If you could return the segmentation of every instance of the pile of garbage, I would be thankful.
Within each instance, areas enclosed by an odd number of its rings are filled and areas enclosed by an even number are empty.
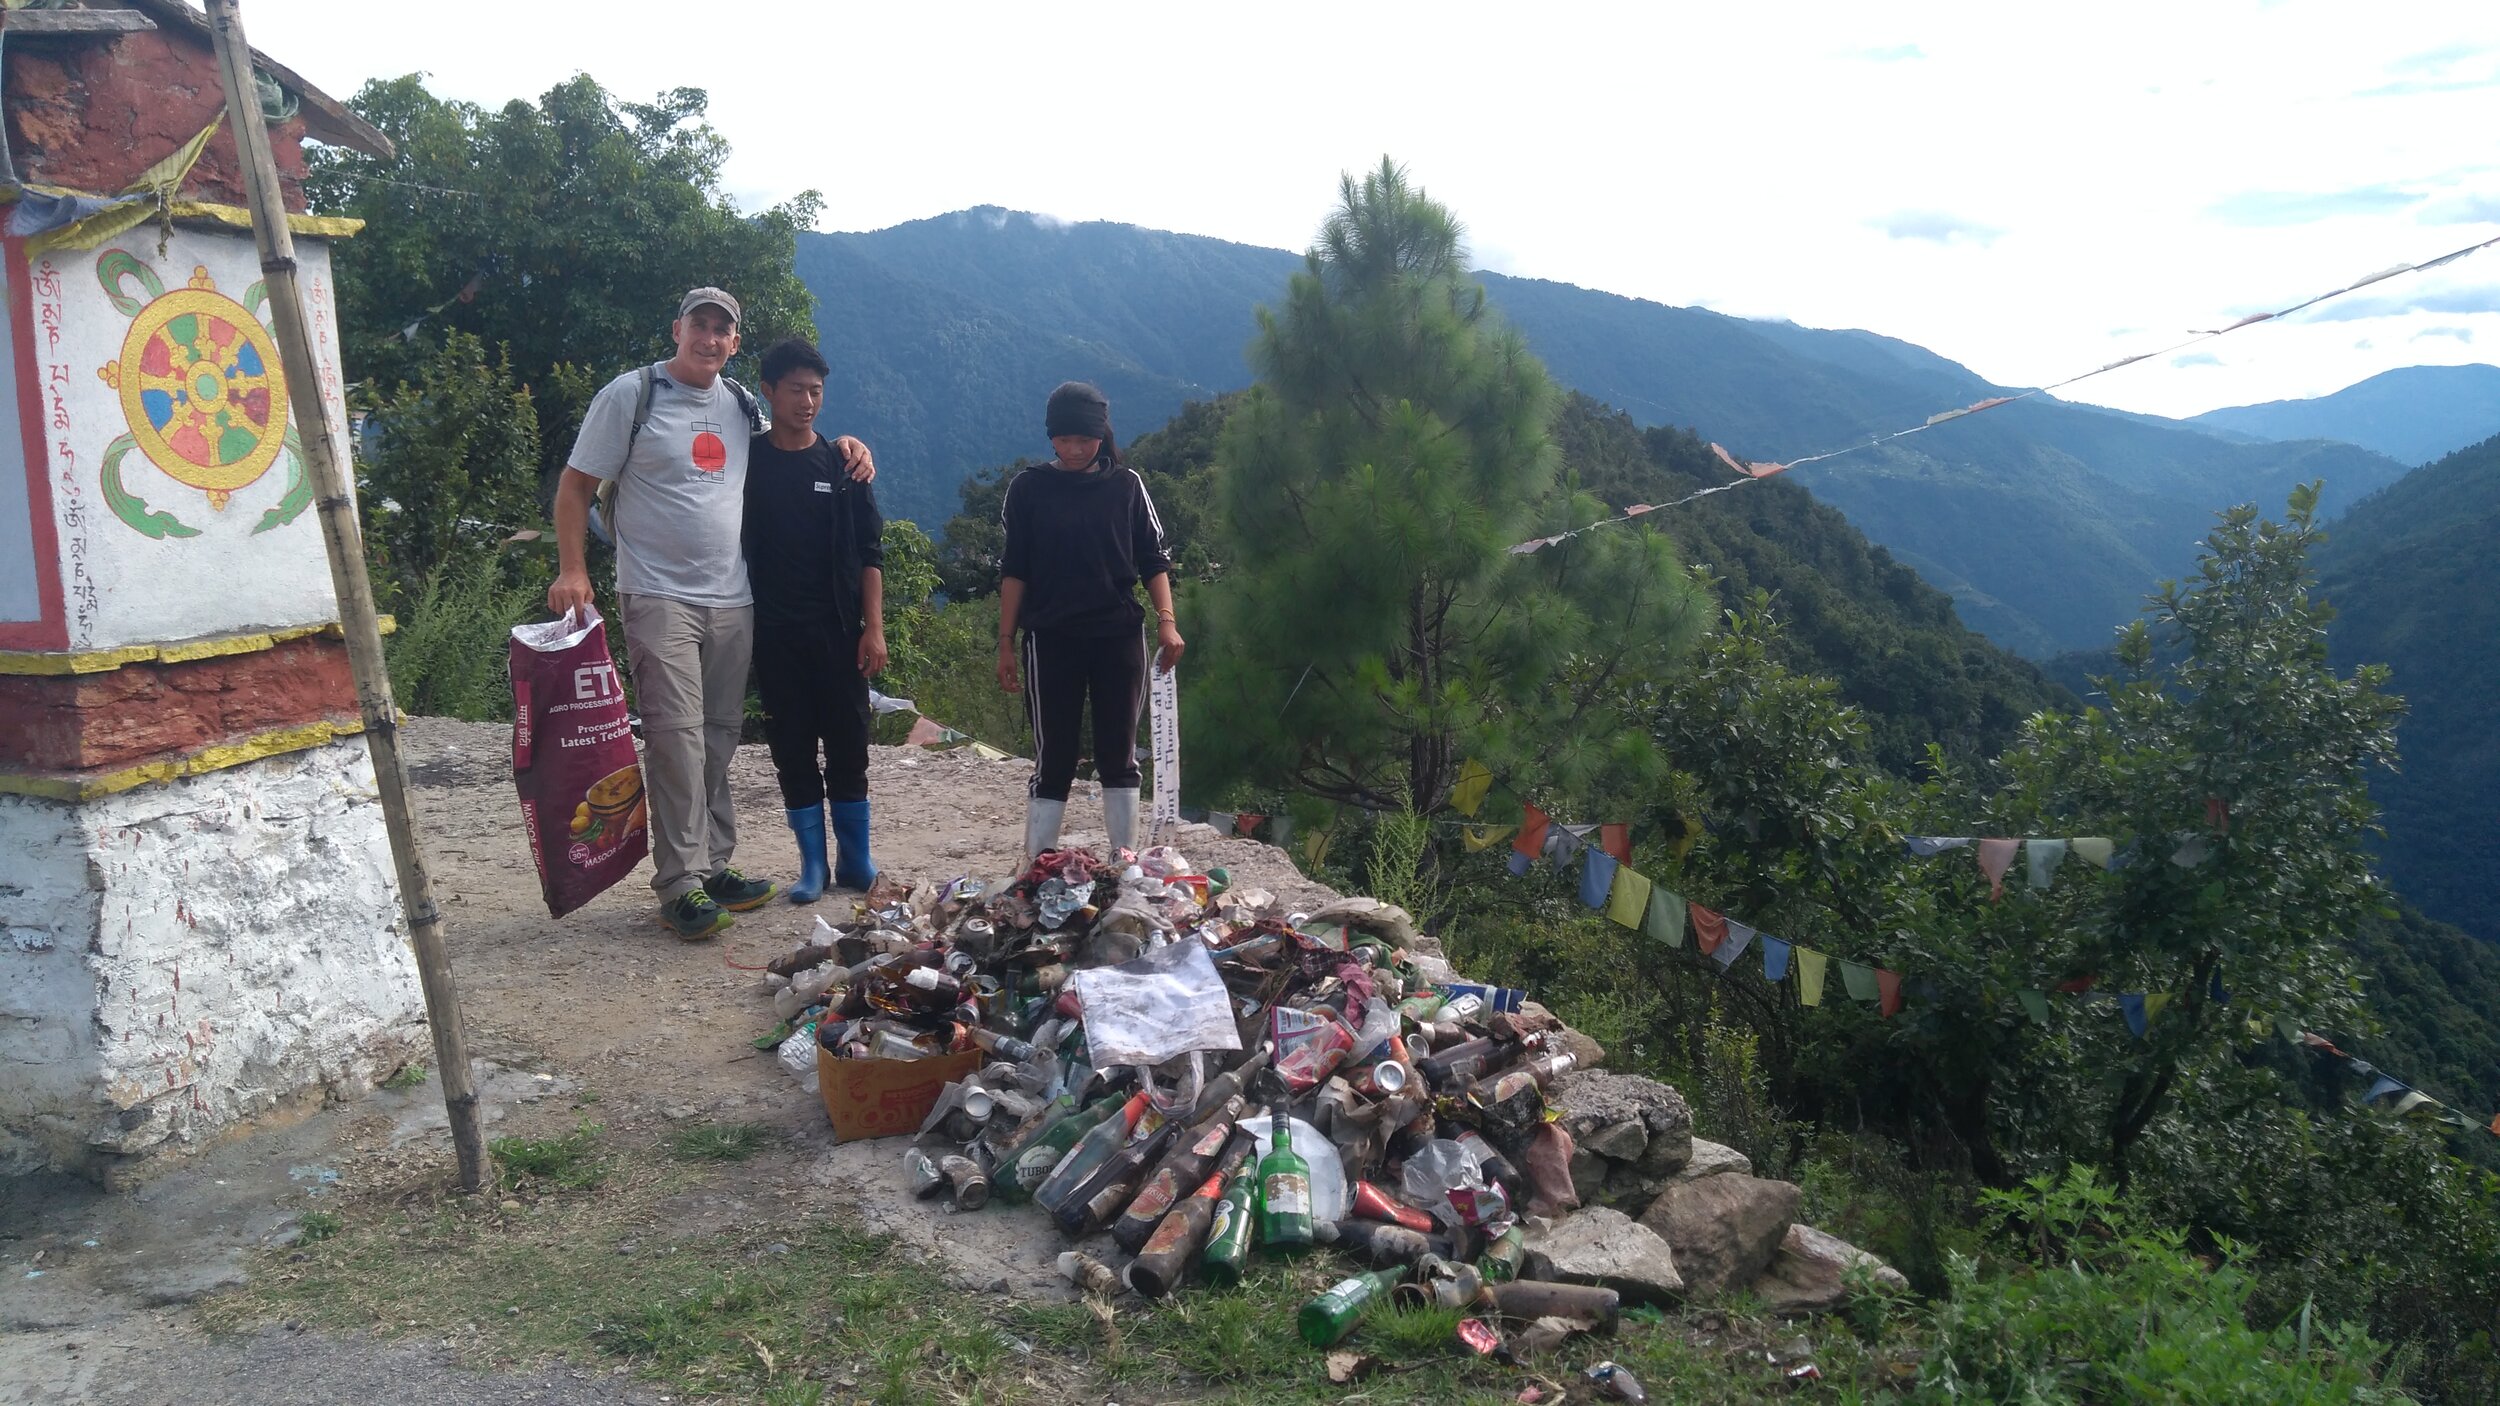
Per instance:
[[[1060,1271],[1087,1292],[1168,1296],[1191,1282],[1234,1283],[1255,1255],[1331,1247],[1356,1269],[1302,1309],[1300,1332],[1316,1348],[1339,1343],[1374,1305],[1390,1298],[1462,1310],[1461,1339],[1478,1352],[1504,1357],[1617,1323],[1622,1297],[1615,1288],[1543,1277],[1526,1222],[1576,1208],[1573,1137],[1548,1092],[1594,1048],[1516,990],[1459,982],[1399,908],[1359,897],[1287,913],[1267,891],[1235,888],[1222,868],[1200,873],[1172,847],[1136,852],[1048,851],[1010,882],[878,883],[841,928],[819,920],[814,939],[771,965],[781,1060],[804,1082],[844,1077],[857,1061],[959,1060],[900,1157],[912,1190],[970,1213],[993,1203],[1037,1203],[1073,1245],[1108,1230],[1110,1248],[1062,1253]],[[1607,1392],[1639,1400],[1631,1374],[1604,1363]]]

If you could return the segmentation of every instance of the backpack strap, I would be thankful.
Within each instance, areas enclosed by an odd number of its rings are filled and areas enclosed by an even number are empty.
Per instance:
[[[595,493],[590,527],[595,535],[615,546],[615,499],[625,471],[621,467],[617,478],[602,481]],[[624,459],[629,466],[633,447],[649,420],[656,390],[657,374],[655,365],[647,363],[642,368]]]
[[[719,379],[729,388],[739,405],[752,434],[763,434],[771,428],[770,415],[758,399],[738,381],[724,373]]]

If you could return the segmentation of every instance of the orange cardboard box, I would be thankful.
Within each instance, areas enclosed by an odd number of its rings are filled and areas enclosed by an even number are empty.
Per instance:
[[[839,1058],[818,1046],[821,1098],[839,1143],[914,1133],[927,1117],[947,1083],[963,1079],[979,1069],[985,1056],[977,1049],[946,1056],[916,1060]]]

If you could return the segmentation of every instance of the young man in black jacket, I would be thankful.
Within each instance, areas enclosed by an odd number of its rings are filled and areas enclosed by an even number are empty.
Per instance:
[[[870,856],[867,752],[871,714],[868,678],[882,670],[889,656],[882,626],[882,519],[871,485],[850,479],[832,445],[813,429],[830,366],[811,343],[793,337],[765,351],[760,368],[773,426],[751,440],[744,510],[744,543],[755,609],[755,670],[769,747],[801,859],[801,875],[788,891],[791,902],[815,902],[828,883],[828,814],[837,857],[830,877],[843,888],[865,890],[877,875]]]

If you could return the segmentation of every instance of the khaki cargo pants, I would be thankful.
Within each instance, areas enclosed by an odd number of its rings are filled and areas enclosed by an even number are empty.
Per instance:
[[[753,642],[753,607],[709,608],[652,596],[626,595],[621,602],[631,675],[644,731],[644,767],[654,870],[651,885],[665,904],[694,889],[731,862],[736,840],[735,814],[728,777],[730,762],[741,735]]]

